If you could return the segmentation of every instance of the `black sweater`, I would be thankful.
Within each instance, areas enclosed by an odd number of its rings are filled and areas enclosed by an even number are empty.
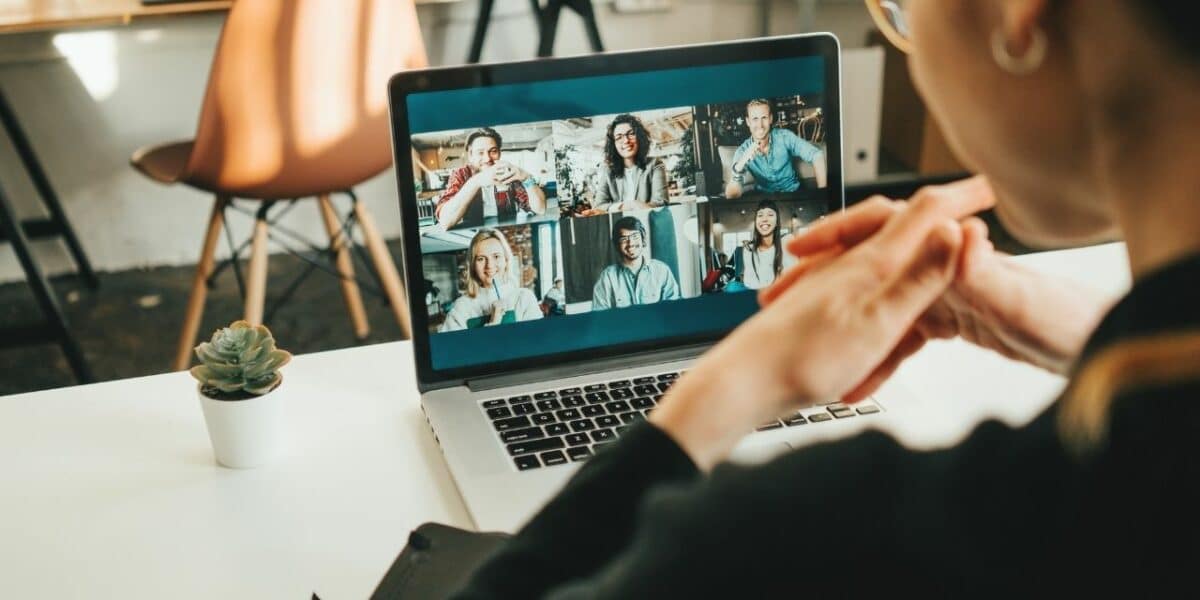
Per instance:
[[[794,451],[758,467],[720,466],[705,477],[669,437],[649,424],[630,429],[619,443],[591,459],[553,500],[474,574],[457,598],[599,598],[860,596],[870,592],[931,592],[940,596],[1101,592],[1107,596],[1120,589],[1170,588],[1195,596],[1197,559],[1200,555],[1200,452],[1200,381],[1144,390],[1117,398],[1107,443],[1087,460],[1068,455],[1055,432],[1056,404],[1022,428],[986,421],[959,445],[940,451],[911,451],[884,434],[874,433]],[[1085,349],[1086,356],[1121,339],[1200,326],[1200,255],[1142,278],[1102,322]]]

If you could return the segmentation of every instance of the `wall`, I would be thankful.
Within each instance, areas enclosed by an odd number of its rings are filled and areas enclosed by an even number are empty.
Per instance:
[[[182,186],[168,187],[152,183],[128,167],[130,153],[145,145],[192,136],[211,57],[223,19],[218,14],[138,21],[129,26],[104,29],[0,36],[0,81],[38,153],[95,267],[101,271],[195,263],[211,201],[206,195]],[[622,50],[759,36],[762,12],[757,1],[705,0],[674,0],[669,12],[621,14],[598,2],[600,32],[610,50]],[[418,8],[430,61],[436,65],[461,63],[465,58],[475,18],[476,3],[466,0],[450,5],[423,5]],[[537,44],[535,23],[524,0],[498,2],[484,49],[484,61],[527,59],[533,55]],[[861,3],[846,0],[825,2],[816,13],[815,29],[835,31],[847,48],[860,45],[870,24]],[[20,216],[44,215],[6,137],[0,136],[0,181]],[[394,180],[390,170],[356,189],[376,216],[386,237],[400,233]],[[565,55],[589,51],[580,19],[567,10],[561,19],[556,54]],[[792,1],[770,1],[772,35],[799,31],[798,8]],[[71,269],[66,252],[58,241],[46,240],[34,244],[39,263],[51,274]],[[324,237],[314,205],[297,207],[283,223],[316,239]],[[0,282],[18,280],[23,276],[10,246],[0,244]],[[230,222],[236,235],[248,234],[250,219],[236,216]]]

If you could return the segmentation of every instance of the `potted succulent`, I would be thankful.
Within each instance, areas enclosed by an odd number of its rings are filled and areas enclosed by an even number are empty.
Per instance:
[[[210,341],[200,343],[194,351],[201,363],[189,371],[198,382],[198,393],[216,460],[222,465],[234,468],[252,468],[270,460],[278,452],[282,423],[283,397],[278,389],[283,380],[279,369],[290,361],[291,353],[277,348],[271,332],[263,325],[253,326],[245,321],[238,321],[215,332]]]

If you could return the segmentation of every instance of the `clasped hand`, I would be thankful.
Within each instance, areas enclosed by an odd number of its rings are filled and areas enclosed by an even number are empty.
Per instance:
[[[1101,296],[1021,267],[994,250],[987,238],[987,226],[973,215],[994,205],[994,194],[985,179],[980,177],[922,190],[907,203],[875,197],[818,223],[786,245],[801,260],[758,296],[763,309],[706,354],[672,389],[650,419],[669,434],[704,468],[722,459],[737,441],[759,423],[821,400],[858,401],[879,388],[904,360],[932,339],[958,336],[1011,357],[1061,371],[1072,361],[1107,304]]]

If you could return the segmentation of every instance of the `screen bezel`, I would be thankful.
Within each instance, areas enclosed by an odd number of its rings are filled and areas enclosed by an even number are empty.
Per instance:
[[[421,391],[460,384],[467,379],[516,374],[617,356],[715,342],[728,333],[730,328],[703,335],[688,335],[544,355],[536,358],[537,367],[530,367],[530,358],[491,362],[475,366],[436,370],[432,366],[428,317],[423,294],[413,292],[423,289],[422,259],[411,156],[411,137],[408,126],[407,99],[409,94],[672,69],[815,56],[823,58],[824,77],[827,178],[830,213],[845,207],[842,161],[840,46],[836,37],[828,32],[666,48],[494,64],[469,65],[400,72],[388,80],[394,162],[399,194],[402,229],[402,270],[408,291],[409,309],[418,387]]]

